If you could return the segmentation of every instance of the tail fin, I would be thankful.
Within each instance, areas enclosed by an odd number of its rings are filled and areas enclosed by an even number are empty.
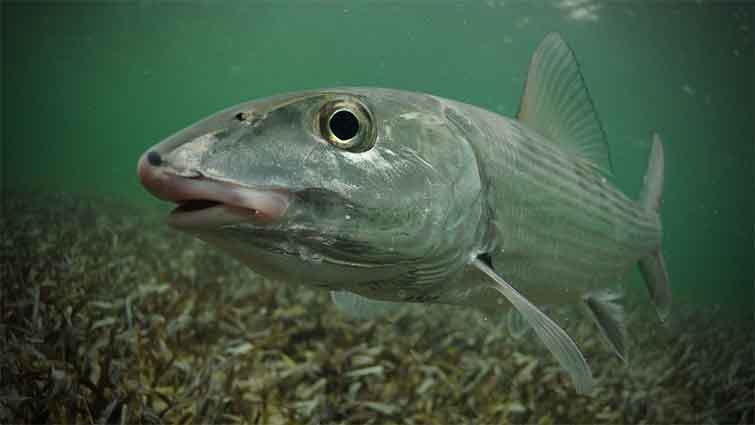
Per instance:
[[[650,255],[640,260],[639,264],[641,273],[661,321],[665,321],[670,312],[672,298],[664,260],[659,247]],[[664,174],[664,163],[663,146],[659,135],[654,133],[652,146],[647,169],[644,179],[644,185],[640,197],[640,203],[645,209],[659,212],[660,208]]]

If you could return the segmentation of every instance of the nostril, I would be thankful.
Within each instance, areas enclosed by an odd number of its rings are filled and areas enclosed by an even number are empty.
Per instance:
[[[158,152],[154,151],[150,151],[147,155],[147,161],[153,166],[159,166],[162,164],[162,160],[161,156]]]

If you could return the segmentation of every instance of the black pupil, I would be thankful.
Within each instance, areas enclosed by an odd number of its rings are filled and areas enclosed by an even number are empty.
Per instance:
[[[359,130],[359,122],[356,116],[349,111],[341,110],[332,115],[329,122],[329,126],[332,133],[341,140],[348,140],[356,136]]]

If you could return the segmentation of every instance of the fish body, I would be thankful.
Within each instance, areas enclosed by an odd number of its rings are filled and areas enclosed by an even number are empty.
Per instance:
[[[520,121],[503,117],[481,109],[453,102],[448,105],[463,113],[454,112],[457,121],[466,120],[464,124],[466,138],[474,148],[486,183],[484,190],[493,230],[490,240],[486,241],[494,269],[512,281],[530,299],[542,304],[574,303],[586,292],[599,289],[617,280],[629,269],[661,245],[661,224],[658,212],[647,209],[618,190],[594,164],[561,148],[557,144],[525,126]]]
[[[601,292],[638,261],[661,317],[667,315],[670,298],[662,257],[659,209],[663,177],[663,150],[656,134],[641,200],[630,200],[610,183],[610,160],[604,135],[571,50],[555,33],[544,40],[533,56],[519,114],[511,119],[470,105],[426,94],[378,88],[349,87],[294,93],[243,103],[215,114],[179,132],[148,150],[140,159],[137,173],[146,189],[159,198],[177,203],[167,222],[226,251],[266,277],[329,289],[340,308],[363,311],[405,302],[438,303],[475,307],[491,315],[512,306],[570,373],[579,392],[590,392],[592,374],[574,342],[536,306],[582,301],[618,355],[624,356],[623,323],[614,293]]]

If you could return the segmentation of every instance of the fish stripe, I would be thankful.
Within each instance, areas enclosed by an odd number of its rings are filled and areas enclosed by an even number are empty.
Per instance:
[[[617,276],[660,243],[660,221],[655,213],[642,209],[640,205],[613,187],[590,162],[563,150],[555,143],[549,141],[515,121],[509,120],[502,126],[499,121],[491,125],[489,120],[480,120],[481,132],[497,139],[482,147],[485,156],[495,160],[482,162],[487,168],[485,172],[493,176],[490,195],[498,231],[498,246],[503,254],[493,261],[526,287],[530,282],[542,286],[563,285],[565,280],[571,283],[590,286],[602,279]]]

